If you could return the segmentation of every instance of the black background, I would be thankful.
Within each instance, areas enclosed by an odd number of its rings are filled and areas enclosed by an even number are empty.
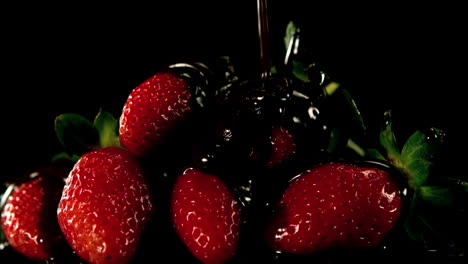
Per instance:
[[[153,73],[161,65],[187,59],[229,55],[245,63],[244,71],[258,72],[258,42],[256,12],[256,1],[194,1],[172,0],[145,5],[113,3],[106,5],[68,3],[49,5],[43,4],[2,7],[2,92],[1,142],[4,153],[2,160],[3,173],[8,177],[45,162],[59,149],[53,129],[54,117],[61,113],[76,112],[92,119],[101,107],[118,116],[129,92]],[[463,157],[456,155],[452,151],[464,152],[466,145],[463,128],[465,120],[465,47],[464,36],[466,32],[461,14],[462,6],[453,6],[449,3],[410,5],[393,1],[368,4],[343,5],[304,1],[270,1],[270,26],[273,51],[279,53],[286,25],[289,20],[299,21],[311,40],[307,45],[315,51],[317,59],[334,78],[347,87],[355,99],[363,114],[372,124],[386,109],[393,109],[396,126],[401,130],[401,142],[415,129],[436,126],[446,131],[448,145],[447,160],[453,160],[447,170],[461,174]]]

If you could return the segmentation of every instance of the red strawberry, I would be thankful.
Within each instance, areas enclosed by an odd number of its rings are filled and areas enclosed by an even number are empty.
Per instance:
[[[145,156],[154,150],[173,130],[178,122],[185,119],[187,115],[191,110],[190,102],[191,98],[191,94],[188,85],[184,79],[178,77],[171,73],[157,73],[135,88],[130,94],[124,106],[120,119],[120,124],[119,133],[122,144],[132,153],[138,156]]]
[[[267,240],[278,251],[303,254],[311,253],[318,250],[336,247],[343,247],[366,248],[378,245],[393,227],[398,219],[401,211],[401,199],[397,185],[386,171],[370,167],[362,167],[349,164],[332,163],[319,166],[295,178],[283,194],[279,204],[279,210],[273,219],[272,224],[267,232]]]
[[[59,224],[69,244],[82,259],[92,264],[109,263],[128,263],[134,255],[141,236],[153,210],[149,187],[138,161],[128,151],[114,147],[108,147],[86,153],[78,160],[67,179],[59,205],[57,215]]]
[[[31,179],[17,185],[11,185],[13,189],[5,204],[1,217],[1,221],[2,227],[8,241],[13,249],[30,259],[37,261],[45,261],[54,256],[53,250],[65,242],[57,222],[56,216],[57,206],[59,202],[63,187],[63,177],[66,176],[66,172],[59,169],[55,169],[53,167],[40,169],[30,174]]]
[[[204,173],[195,169],[189,169],[177,178],[172,195],[171,207],[174,226],[179,236],[194,256],[204,263],[223,263],[234,256],[238,246],[240,223],[240,208],[233,195],[226,185],[216,176]]]
[[[268,167],[273,167],[280,164],[289,158],[295,153],[296,149],[296,145],[294,139],[292,135],[286,128],[282,127],[274,127],[272,130],[271,140],[272,148],[272,152],[269,160],[267,164]]]

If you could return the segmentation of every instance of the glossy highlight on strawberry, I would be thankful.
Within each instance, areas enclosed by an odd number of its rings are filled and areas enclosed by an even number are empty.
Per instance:
[[[130,262],[136,251],[140,238],[153,211],[153,203],[148,185],[139,163],[128,151],[114,147],[109,147],[87,153],[81,157],[72,170],[67,180],[58,208],[57,216],[60,227],[70,245],[81,258],[89,263],[96,264],[106,263],[121,264]]]
[[[189,169],[177,178],[172,194],[171,205],[172,217],[175,228],[179,236],[184,243],[194,256],[204,263],[223,263],[233,257],[238,247],[240,230],[240,208],[232,193],[224,183],[217,176],[205,173],[195,169]]]
[[[393,78],[380,80],[351,60],[349,66],[356,72],[344,77],[328,75],[342,70],[326,57],[333,54],[339,57],[347,54],[320,49],[321,37],[328,29],[312,25],[311,32],[303,26],[305,21],[291,22],[286,27],[283,46],[270,43],[266,0],[257,0],[260,66],[244,50],[217,58],[185,57],[185,49],[206,41],[202,38],[173,47],[185,46],[181,61],[162,61],[154,57],[158,53],[169,55],[168,50],[152,46],[149,54],[142,50],[140,56],[148,65],[133,60],[125,65],[135,71],[128,74],[131,79],[157,67],[158,71],[140,80],[133,91],[114,83],[127,83],[114,76],[99,75],[112,89],[111,93],[99,83],[87,82],[85,86],[102,88],[106,99],[123,92],[123,105],[103,105],[117,111],[111,113],[102,108],[94,119],[89,119],[88,113],[63,113],[55,119],[54,128],[63,152],[56,153],[50,161],[66,163],[67,172],[59,181],[59,191],[52,191],[50,186],[35,176],[28,180],[24,190],[19,180],[12,186],[7,173],[3,174],[7,190],[1,197],[2,225],[0,229],[0,263],[95,264],[182,263],[223,264],[252,263],[297,263],[338,264],[350,262],[369,263],[406,263],[415,259],[423,263],[465,263],[466,251],[468,183],[463,175],[449,174],[456,165],[450,158],[438,165],[441,156],[450,157],[446,152],[439,153],[445,134],[437,129],[432,133],[412,122],[392,124],[391,111],[385,112],[383,120],[372,121],[389,102],[382,104],[366,90],[351,86],[364,84],[378,92]],[[130,40],[140,46],[151,35],[172,46],[170,37],[161,38],[160,29]],[[82,96],[91,108],[95,94],[81,94],[86,90],[65,88],[75,96]],[[413,128],[417,129],[404,144],[396,131],[403,136]],[[393,91],[385,97],[406,98],[406,93],[399,95]],[[362,115],[357,105],[360,101],[368,105]],[[355,101],[350,92],[368,95]],[[286,12],[281,3],[277,4],[280,17]],[[169,22],[182,17],[172,13]],[[28,132],[37,132],[36,126],[28,126]],[[64,98],[57,101],[68,105],[70,101]],[[52,202],[46,196],[58,195]],[[68,82],[57,82],[63,88]],[[213,41],[214,47],[223,41]],[[187,38],[181,30],[178,35]],[[278,20],[273,26],[284,23]]]
[[[56,217],[56,209],[59,202],[63,187],[63,183],[59,175],[49,175],[57,172],[52,169],[42,168],[35,171],[30,174],[31,179],[13,186],[13,191],[7,200],[1,215],[1,226],[10,245],[18,252],[30,259],[36,261],[45,261],[54,256],[55,251],[64,241],[63,236],[58,225]]]
[[[362,167],[350,164],[340,163],[331,163],[318,166],[294,178],[283,194],[272,222],[267,232],[267,239],[272,247],[279,252],[285,252],[303,254],[309,254],[320,250],[338,247],[353,248],[366,248],[373,247],[379,244],[398,221],[401,209],[401,199],[398,187],[386,171],[371,167]]]
[[[121,114],[119,131],[121,143],[132,153],[138,156],[146,156],[155,150],[167,137],[171,133],[178,123],[186,118],[191,109],[190,103],[191,99],[191,93],[188,85],[186,81],[169,72],[160,72],[149,78],[134,89],[128,97]]]

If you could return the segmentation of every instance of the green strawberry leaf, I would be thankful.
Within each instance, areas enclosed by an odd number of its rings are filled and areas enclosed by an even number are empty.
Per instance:
[[[365,157],[366,151],[356,142],[352,138],[357,135],[363,135],[366,129],[362,116],[357,106],[350,93],[345,89],[341,88],[339,83],[332,81],[323,88],[323,93],[327,96],[334,97],[335,103],[344,107],[339,109],[339,111],[333,111],[337,114],[335,119],[340,121],[334,125],[338,127],[333,127],[331,131],[329,141],[326,150],[329,154],[335,152],[342,147],[346,147],[354,151],[358,156]]]
[[[213,64],[210,68],[219,69],[224,69],[218,71],[223,73],[223,75],[220,75],[222,81],[222,85],[226,85],[227,83],[231,83],[237,81],[239,77],[237,76],[237,72],[236,68],[234,64],[229,56],[220,56]]]
[[[448,187],[440,186],[421,186],[419,189],[419,196],[424,200],[434,205],[445,207],[443,206],[448,206],[454,203],[455,198],[452,192]]]
[[[80,156],[73,154],[69,155],[71,154],[65,152],[61,152],[56,154],[51,158],[51,162],[54,163],[59,162],[65,160],[65,161],[69,161],[72,163],[76,163],[80,157]]]
[[[340,142],[341,136],[340,130],[336,128],[332,128],[330,133],[329,140],[328,144],[326,149],[327,153],[334,153],[338,148]]]
[[[427,180],[429,176],[430,172],[430,168],[432,165],[431,161],[437,149],[436,150],[437,144],[429,144],[426,139],[427,135],[418,130],[411,135],[405,143],[402,149],[400,158],[402,167],[406,173],[409,179],[410,186],[416,189],[424,184]]]
[[[278,74],[278,70],[275,65],[272,65],[270,70],[272,74],[275,74],[273,75]]]
[[[286,49],[289,45],[291,40],[294,36],[296,33],[298,28],[297,27],[294,22],[290,21],[286,27],[286,30],[284,38],[284,42]]]
[[[432,172],[432,162],[437,150],[438,144],[434,142],[429,143],[428,139],[428,135],[420,131],[416,131],[407,139],[400,152],[392,128],[391,120],[387,119],[387,124],[379,136],[379,141],[386,153],[384,155],[375,149],[368,149],[366,153],[367,157],[383,159],[390,163],[402,173],[406,178],[408,184],[414,193],[409,201],[410,205],[405,212],[404,217],[404,227],[407,234],[412,240],[424,243],[431,243],[444,240],[446,244],[450,244],[454,234],[447,234],[451,227],[449,222],[454,220],[448,214],[456,213],[457,201],[456,195],[460,195],[457,191],[451,184],[439,185],[427,185],[428,180]],[[386,117],[390,118],[390,112],[386,112]],[[456,186],[458,187],[458,180]]]
[[[113,146],[116,147],[121,147],[118,129],[118,120],[115,118],[108,112],[101,110],[100,111],[95,118],[94,123],[99,135],[99,144],[101,148]]]
[[[426,140],[426,135],[422,132],[418,130],[410,136],[404,145],[402,149],[401,155],[401,159],[403,163],[409,163],[413,160],[418,159],[425,159],[430,160],[433,156],[435,152],[435,146],[432,144],[428,144]]]
[[[292,63],[292,74],[297,78],[302,81],[307,83],[310,82],[310,79],[308,75],[307,71],[309,67],[306,67],[302,62],[295,60],[293,60]]]
[[[400,155],[400,151],[397,144],[395,136],[392,129],[392,124],[390,121],[386,126],[384,130],[382,130],[379,136],[379,141],[382,147],[385,149],[387,158],[389,159],[389,161],[397,167],[401,167]]]
[[[378,150],[374,148],[370,148],[366,150],[365,157],[369,159],[373,159],[386,161],[386,160],[383,154]]]
[[[325,94],[328,96],[330,96],[334,94],[338,89],[340,86],[340,84],[332,81],[324,87]],[[354,105],[354,101],[352,101],[353,103]]]
[[[407,140],[403,146],[401,152],[397,144],[395,135],[392,129],[391,112],[387,111],[385,114],[386,121],[386,125],[379,135],[379,142],[385,151],[385,155],[381,155],[374,150],[368,150],[367,156],[381,159],[384,156],[386,160],[401,171],[406,177],[411,188],[418,191],[418,188],[424,185],[428,179],[431,172],[432,163],[431,161],[436,153],[438,145],[434,142],[432,143],[428,143],[428,135],[418,130],[413,133]],[[435,132],[440,135],[440,130],[433,128],[430,130]]]
[[[69,152],[78,155],[84,154],[84,153],[96,148],[99,142],[98,132],[93,124],[89,120],[82,116],[78,114],[72,113],[66,113],[58,116],[55,120],[55,131],[58,139],[62,146]]]
[[[417,159],[413,160],[409,163],[404,163],[404,170],[408,178],[408,184],[414,189],[416,189],[424,184],[427,180],[429,176],[430,172],[431,162],[428,161],[424,159]]]
[[[364,121],[355,101],[354,100],[351,95],[346,89],[342,88],[339,89],[338,88],[339,85],[337,83],[331,82],[330,84],[325,87],[327,94],[330,95],[336,94],[342,97],[347,105],[351,114],[350,119],[351,117],[351,123],[362,132],[366,131],[366,127],[364,123]],[[334,91],[336,90],[338,89],[338,90],[337,92]]]

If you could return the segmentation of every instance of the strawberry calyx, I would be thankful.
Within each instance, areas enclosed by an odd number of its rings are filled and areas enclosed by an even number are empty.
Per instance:
[[[402,194],[406,196],[408,205],[402,220],[404,231],[411,240],[422,243],[426,248],[433,248],[437,251],[442,249],[451,251],[455,255],[464,254],[462,249],[457,248],[460,230],[454,230],[454,221],[463,221],[463,205],[456,201],[465,200],[468,194],[467,183],[461,180],[447,180],[454,178],[446,177],[437,177],[436,167],[437,163],[437,155],[443,144],[444,132],[436,128],[432,128],[426,132],[418,130],[411,134],[401,147],[398,142],[392,127],[391,112],[385,112],[386,123],[379,135],[380,149],[370,148],[365,151],[365,158],[382,162],[395,169],[401,177],[403,183]]]
[[[383,161],[394,167],[406,178],[407,184],[410,188],[417,192],[423,191],[419,194],[430,199],[430,189],[427,185],[433,163],[439,144],[432,142],[428,142],[426,133],[419,130],[415,131],[400,148],[397,142],[396,137],[393,131],[391,121],[387,121],[384,127],[379,134],[379,142],[383,151],[373,148],[368,149],[366,153],[366,157]],[[436,128],[433,128],[434,131],[438,131],[439,134],[444,133]],[[390,111],[385,113],[387,118],[390,118]]]
[[[65,113],[56,117],[54,125],[57,138],[60,143],[65,150],[64,152],[61,152],[52,157],[52,161],[55,162],[61,160],[68,160],[75,162],[79,159],[81,155],[87,152],[98,149],[112,146],[122,148],[118,133],[118,120],[110,113],[101,109],[95,117],[93,122],[81,115],[76,113]]]
[[[109,112],[101,110],[95,118],[93,123],[96,128],[98,132],[99,138],[99,148],[112,147],[122,147],[120,141],[118,134],[118,120],[114,117]]]

